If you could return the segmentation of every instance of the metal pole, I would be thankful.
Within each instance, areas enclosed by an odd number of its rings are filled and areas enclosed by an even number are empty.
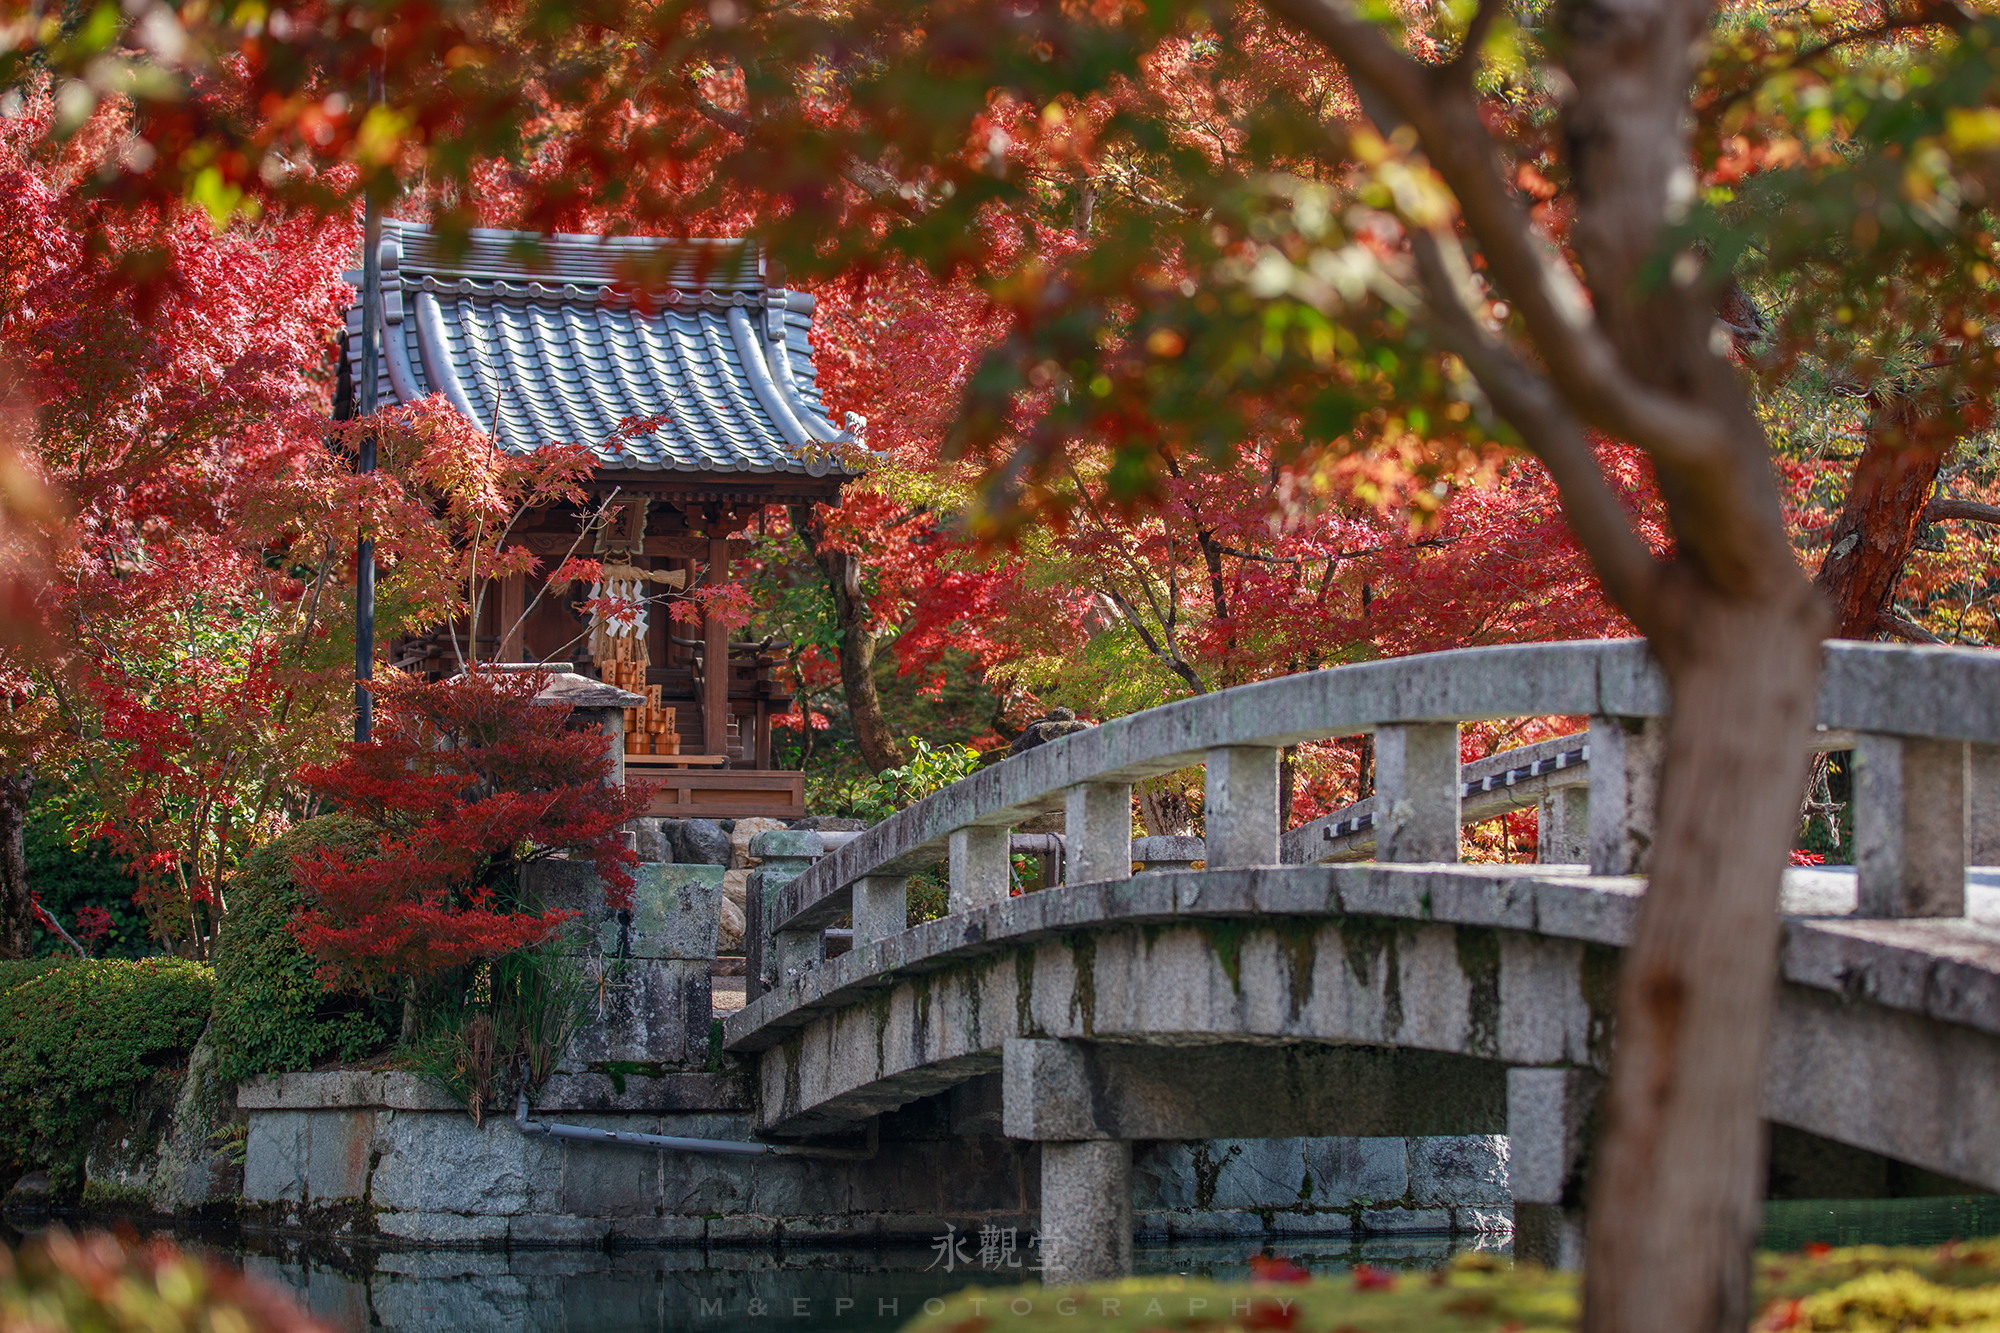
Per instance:
[[[380,258],[382,223],[375,192],[371,185],[365,199],[362,313],[362,362],[359,400],[362,416],[371,416],[377,409],[380,328],[382,304]],[[355,740],[369,742],[372,730],[372,668],[374,653],[375,569],[372,537],[363,525],[359,530],[356,570],[356,645]],[[376,471],[377,441],[372,431],[360,440],[357,471],[366,475]],[[381,99],[380,74],[371,74],[371,103]]]

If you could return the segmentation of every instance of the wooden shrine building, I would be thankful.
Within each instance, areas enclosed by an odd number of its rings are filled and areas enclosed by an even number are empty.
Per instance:
[[[855,433],[831,423],[817,387],[809,337],[814,297],[768,285],[755,243],[739,240],[672,241],[578,236],[543,238],[535,255],[525,234],[475,229],[464,252],[447,261],[427,227],[389,221],[381,247],[383,344],[376,399],[384,408],[437,394],[515,453],[570,441],[592,447],[599,461],[590,486],[597,500],[612,496],[609,520],[593,526],[582,509],[553,505],[516,529],[546,576],[570,553],[603,562],[606,587],[545,588],[516,575],[489,588],[477,627],[453,626],[482,661],[561,664],[648,696],[647,706],[628,711],[627,772],[659,783],[653,813],[720,818],[803,814],[803,775],[773,768],[771,720],[793,706],[771,670],[780,659],[770,644],[732,643],[720,621],[706,617],[699,632],[671,620],[666,603],[694,585],[723,583],[747,544],[739,536],[766,506],[837,501],[857,444]],[[399,668],[442,674],[458,670],[450,628],[392,644],[387,658]],[[359,304],[348,315],[346,395],[362,365]],[[623,419],[659,417],[664,424],[627,444],[608,444]],[[631,598],[623,615],[587,617],[583,604],[601,596]],[[659,276],[642,304],[619,279],[634,270]]]

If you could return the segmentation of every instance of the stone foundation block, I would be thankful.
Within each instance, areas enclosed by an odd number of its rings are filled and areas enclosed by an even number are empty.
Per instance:
[[[627,1245],[642,1246],[700,1245],[706,1240],[707,1220],[701,1216],[670,1215],[660,1217],[637,1217],[613,1219],[608,1241],[614,1247]]]
[[[1458,1234],[1511,1235],[1514,1229],[1514,1212],[1511,1206],[1498,1207],[1455,1207],[1451,1209],[1454,1232]]]
[[[848,1213],[809,1217],[788,1217],[783,1224],[784,1243],[822,1243],[846,1245],[864,1242],[872,1244],[881,1241],[882,1221],[880,1215],[871,1213]]]
[[[634,957],[621,962],[606,960],[605,1017],[579,1031],[564,1063],[571,1071],[598,1062],[658,1063],[668,1065],[700,1064],[708,1058],[708,1033],[713,1014],[709,961]]]
[[[1358,1217],[1358,1229],[1366,1235],[1420,1234],[1450,1234],[1453,1229],[1451,1212],[1443,1208],[1417,1209],[1392,1209],[1365,1210]]]
[[[252,1203],[302,1202],[308,1155],[307,1115],[303,1111],[267,1112],[251,1117],[246,1147],[244,1198]]]
[[[1261,1215],[1237,1210],[1214,1210],[1210,1211],[1173,1211],[1168,1214],[1171,1233],[1177,1238],[1230,1237],[1260,1237],[1266,1229]]]
[[[1414,1138],[1408,1140],[1409,1196],[1413,1203],[1424,1204],[1506,1205],[1512,1201],[1508,1180],[1509,1140],[1503,1135],[1472,1135],[1466,1136]],[[1373,1195],[1377,1198],[1396,1196]]]
[[[503,1216],[470,1216],[461,1214],[414,1211],[384,1211],[377,1214],[377,1225],[383,1235],[438,1246],[500,1246],[508,1240],[510,1219]]]
[[[530,1245],[556,1247],[601,1245],[611,1236],[614,1224],[611,1219],[600,1217],[583,1217],[568,1215],[533,1214],[509,1219],[508,1235],[509,1245]]]
[[[362,1199],[369,1194],[370,1159],[374,1143],[375,1113],[371,1110],[306,1112],[307,1136],[306,1189],[313,1202],[340,1199]]]
[[[603,957],[711,960],[715,954],[724,868],[704,865],[642,864],[635,867],[631,909],[625,914],[607,914],[599,924],[598,939]]]
[[[1279,1212],[1271,1214],[1270,1230],[1280,1236],[1329,1236],[1352,1237],[1355,1227],[1354,1219],[1346,1213],[1330,1212],[1319,1213],[1297,1212]]]
[[[371,1198],[377,1207],[412,1214],[477,1214],[501,1219],[504,1237],[504,1218],[531,1210],[528,1142],[511,1128],[492,1125],[481,1131],[465,1116],[401,1115],[378,1127],[378,1144],[383,1156],[373,1178]]]
[[[708,1219],[706,1238],[709,1244],[766,1244],[778,1239],[781,1224],[779,1219],[752,1214],[731,1215]]]

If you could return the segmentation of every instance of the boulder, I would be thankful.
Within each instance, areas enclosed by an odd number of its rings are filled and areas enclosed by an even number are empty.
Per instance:
[[[867,830],[867,822],[857,818],[821,815],[812,815],[792,822],[789,826],[792,830],[824,832],[861,832]]]
[[[765,832],[786,829],[786,824],[781,820],[759,817],[737,819],[728,835],[733,852],[732,867],[736,869],[750,869],[760,864],[760,860],[750,854],[750,843],[757,835]]]
[[[731,863],[733,852],[729,838],[714,822],[702,818],[662,822],[662,830],[669,842],[674,862],[682,864],[707,864],[728,867]]]
[[[747,869],[731,869],[724,872],[722,884],[723,897],[728,901],[734,903],[740,911],[744,909],[747,899],[747,886],[751,871]]]
[[[20,1177],[0,1202],[0,1212],[9,1217],[36,1219],[46,1215],[54,1201],[54,1192],[50,1175],[46,1170],[33,1170]]]
[[[725,896],[721,904],[719,929],[717,943],[718,951],[724,953],[742,953],[745,922],[743,909],[738,902]]]
[[[642,862],[673,863],[675,859],[670,841],[663,833],[662,826],[665,821],[658,818],[642,818],[631,820],[628,826],[637,834],[637,853]]]
[[[221,1077],[210,1024],[191,1051],[188,1071],[182,1080],[150,1192],[151,1206],[162,1215],[183,1215],[225,1205],[242,1193],[243,1164],[236,1154],[242,1141],[230,1132],[238,1126],[247,1126],[247,1118],[236,1109],[236,1087]]]
[[[1078,720],[1069,708],[1057,708],[1047,716],[1029,724],[1009,748],[1009,756],[1017,755],[1055,739],[1091,728],[1094,724]]]

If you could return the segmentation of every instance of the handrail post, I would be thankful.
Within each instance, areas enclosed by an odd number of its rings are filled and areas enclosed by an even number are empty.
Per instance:
[[[948,911],[955,914],[1003,900],[1009,896],[1011,873],[1009,828],[973,826],[950,833],[948,855],[949,877]]]
[[[1659,776],[1664,756],[1666,721],[1661,718],[1612,717],[1599,715],[1589,719],[1589,788],[1590,872],[1595,875],[1638,875],[1648,872],[1654,833]]]
[[[1208,750],[1205,765],[1205,863],[1208,869],[1238,868],[1274,865],[1279,863],[1278,790],[1279,749],[1261,746],[1228,746]]]
[[[1459,726],[1457,722],[1382,725],[1375,732],[1376,776],[1376,860],[1389,863],[1454,862],[1459,859],[1461,793]]]
[[[1065,796],[1065,823],[1067,884],[1115,881],[1129,878],[1132,872],[1132,786],[1121,783],[1082,783],[1068,789]]]
[[[852,889],[851,910],[855,948],[901,933],[907,926],[907,876],[874,875],[857,880]]]
[[[1864,733],[1856,737],[1855,850],[1859,915],[1866,917],[1952,917],[1965,915],[1969,747],[1964,742]]]

